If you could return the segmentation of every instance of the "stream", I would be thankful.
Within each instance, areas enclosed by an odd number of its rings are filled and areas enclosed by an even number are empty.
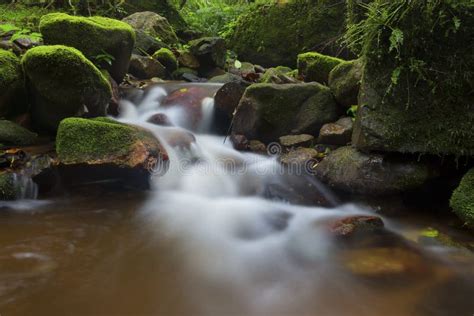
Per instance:
[[[276,157],[236,151],[229,140],[212,134],[213,95],[220,85],[196,85],[162,84],[121,102],[120,121],[148,128],[164,145],[170,158],[170,165],[157,165],[151,191],[113,191],[98,188],[83,194],[81,189],[60,196],[3,203],[0,215],[0,315],[289,315],[414,315],[474,315],[474,257],[472,250],[428,242],[419,242],[418,232],[426,227],[427,216],[401,211],[399,216],[382,216],[386,228],[359,239],[350,241],[337,239],[328,227],[329,223],[352,216],[376,215],[371,208],[352,203],[343,203],[309,174],[295,174],[281,167]],[[197,107],[163,106],[162,101],[174,91],[194,88],[206,89],[208,95]],[[316,195],[326,202],[316,207],[295,198],[294,181],[305,195]],[[157,126],[146,121],[157,113],[166,115],[173,126]],[[442,231],[451,231],[449,226],[442,216],[431,224]],[[452,232],[460,239],[474,246],[474,236],[461,232]]]

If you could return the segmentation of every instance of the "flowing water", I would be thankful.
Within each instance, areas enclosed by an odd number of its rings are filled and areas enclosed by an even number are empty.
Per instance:
[[[194,86],[163,85],[123,103],[120,121],[142,126],[151,130],[167,149],[171,163],[167,166],[158,165],[151,192],[113,192],[97,189],[82,195],[79,190],[60,197],[43,200],[27,200],[4,204],[0,216],[0,315],[382,315],[473,315],[474,261],[472,252],[435,244],[422,247],[403,238],[423,226],[385,219],[387,230],[350,243],[335,238],[328,228],[328,223],[343,217],[372,214],[369,210],[350,204],[342,205],[309,175],[295,175],[281,168],[276,158],[235,151],[224,137],[209,135],[212,124],[213,94],[219,86],[207,85],[198,86],[210,95],[199,102],[198,109],[181,106],[163,106],[162,101],[174,90],[184,90]],[[324,207],[290,203],[298,193],[292,189],[296,177],[301,190],[324,199]],[[165,113],[174,126],[156,126],[146,121],[156,113]],[[199,114],[200,120],[187,117],[190,112]],[[463,240],[472,241],[472,236],[462,235]]]

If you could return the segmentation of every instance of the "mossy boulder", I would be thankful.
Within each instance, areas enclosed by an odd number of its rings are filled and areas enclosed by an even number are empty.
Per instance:
[[[328,82],[331,90],[334,95],[337,102],[346,109],[358,103],[358,96],[360,88],[360,83],[362,79],[363,68],[363,64],[362,60],[354,60],[341,63],[335,67],[333,69],[330,73]]]
[[[0,49],[0,116],[6,117],[21,113],[27,110],[25,95],[23,74],[19,59],[12,53],[6,50]]]
[[[111,87],[106,77],[77,49],[59,45],[54,46],[42,46],[31,49],[24,55],[22,62],[31,96],[32,107],[31,111],[33,123],[39,128],[50,131],[55,131],[60,121],[67,117],[83,115],[86,109],[89,115],[94,116],[105,115],[111,96]]]
[[[349,193],[367,195],[388,195],[406,192],[421,188],[424,184],[436,175],[436,172],[427,164],[408,159],[387,157],[381,154],[365,154],[350,146],[341,147],[333,151],[320,163],[316,166],[315,171],[316,177],[333,189]]]
[[[372,5],[376,7],[361,27],[366,26],[372,28],[372,32],[364,37],[362,54],[365,61],[359,104],[352,141],[359,149],[369,151],[386,151],[407,153],[424,153],[440,155],[474,156],[474,70],[474,42],[472,36],[474,29],[474,8],[470,0],[430,2],[423,1],[410,3],[400,0],[376,0]],[[376,24],[384,15],[394,15],[387,24]],[[394,39],[396,35],[400,39],[401,33],[403,37],[394,48]]]
[[[471,168],[462,179],[457,189],[453,193],[450,202],[451,207],[459,218],[465,222],[471,229],[474,229],[474,168]]]
[[[276,1],[271,4],[264,4],[257,7],[238,19],[234,30],[228,39],[229,48],[237,53],[240,59],[267,67],[282,65],[292,67],[296,66],[296,56],[303,51],[314,50],[331,55],[341,51],[337,41],[345,31],[345,13],[346,5],[344,1],[334,0],[295,0],[293,1]]]
[[[4,172],[0,174],[0,200],[7,201],[15,200],[17,198],[18,190],[18,189],[15,182],[15,175],[12,173],[8,172]]]
[[[152,36],[145,32],[140,30],[135,30],[136,39],[133,51],[133,54],[142,55],[151,55],[158,50],[162,48],[170,48],[167,44],[157,38]]]
[[[157,139],[147,130],[137,127],[117,122],[107,118],[86,119],[80,118],[67,118],[61,122],[58,131],[56,141],[56,149],[60,163],[64,165],[110,165],[122,168],[136,168],[151,171],[157,164],[168,160],[168,156]]]
[[[40,28],[45,44],[50,45],[63,45],[73,47],[79,50],[89,59],[101,68],[107,69],[116,82],[121,82],[128,69],[130,57],[134,48],[135,38],[135,33],[132,27],[126,23],[116,20],[103,17],[84,17],[72,16],[62,13],[51,13],[42,17],[40,23]],[[112,56],[112,58],[106,57],[106,55]]]
[[[299,75],[303,77],[306,82],[315,81],[321,83],[327,83],[329,78],[330,73],[335,67],[344,62],[344,60],[338,58],[325,55],[315,52],[306,52],[308,53],[299,54],[297,60],[297,64]]]
[[[34,143],[37,138],[37,134],[34,133],[10,121],[6,120],[0,120],[0,144],[5,145],[13,145],[17,146],[30,145]]]
[[[187,24],[177,9],[167,0],[126,0],[123,4],[125,10],[130,14],[138,12],[149,11],[155,12],[164,17],[168,20],[175,30],[182,31],[186,30],[188,28]]]
[[[292,75],[292,69],[288,67],[282,66],[277,66],[279,67],[271,68],[267,69],[260,79],[259,80],[260,83],[274,83],[278,84],[293,83],[297,83],[298,81]]]
[[[225,42],[222,38],[216,37],[206,37],[198,39],[189,42],[190,51],[198,60],[201,66],[205,68],[211,68],[215,67],[224,68],[226,60],[227,55],[227,51]]]
[[[139,79],[150,79],[156,77],[161,78],[165,78],[167,73],[165,68],[160,62],[155,59],[148,56],[132,55],[129,68],[129,73]]]
[[[304,134],[317,135],[323,124],[337,120],[338,114],[337,105],[329,89],[318,83],[280,84],[265,84],[254,84],[247,88],[237,108],[233,122],[233,134],[245,135],[249,139],[258,139],[265,142],[274,141],[282,136],[292,134]]]
[[[121,20],[133,27],[137,31],[142,31],[151,36],[158,39],[163,42],[169,45],[172,44],[177,44],[179,41],[174,30],[166,18],[154,12],[147,11],[143,12],[138,12],[131,15]]]
[[[178,69],[178,63],[177,59],[171,50],[166,48],[161,48],[161,49],[157,51],[153,54],[153,58],[160,62],[166,69],[169,73],[171,73]]]

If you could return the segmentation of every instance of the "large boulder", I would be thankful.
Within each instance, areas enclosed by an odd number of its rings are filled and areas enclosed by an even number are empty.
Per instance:
[[[128,69],[130,58],[134,47],[135,39],[135,33],[130,25],[120,21],[103,17],[82,17],[72,16],[62,13],[51,13],[42,17],[40,23],[40,28],[45,44],[50,45],[63,45],[73,47],[79,50],[89,59],[101,68],[108,70],[111,75],[117,82],[121,82]]]
[[[205,68],[211,68],[215,67],[224,68],[226,60],[227,53],[225,41],[221,38],[217,37],[206,37],[198,39],[189,42],[190,47],[190,51],[198,60],[201,66]]]
[[[359,59],[357,60],[349,61],[341,63],[335,67],[333,69],[330,73],[328,83],[331,90],[334,95],[337,102],[346,109],[353,105],[358,105],[358,98],[360,87],[360,83],[362,79],[363,65],[363,61]]]
[[[155,38],[158,38],[162,41],[167,44],[177,44],[179,41],[172,27],[166,18],[154,12],[146,11],[144,12],[138,12],[131,15],[123,19],[122,21],[130,25],[137,31],[141,31]]]
[[[333,0],[320,1],[316,0],[296,0],[294,1],[275,1],[274,3],[261,5],[240,17],[237,21],[235,29],[228,39],[230,49],[236,52],[240,59],[268,67],[282,65],[294,67],[297,55],[303,51],[314,50],[331,55],[341,50],[336,40],[345,32],[345,12],[346,6],[345,1]]]
[[[316,52],[306,52],[308,53],[299,54],[297,59],[297,63],[299,75],[303,77],[306,82],[316,81],[317,82],[326,84],[328,81],[330,72],[338,65],[344,62],[342,59],[324,55]]]
[[[109,82],[104,76],[81,52],[74,48],[57,45],[58,46],[42,46],[31,49],[24,55],[22,62],[32,100],[31,111],[33,122],[38,128],[50,131],[55,131],[60,121],[66,117],[83,115],[86,109],[89,116],[105,115],[111,96],[111,88]]]
[[[177,30],[182,31],[187,29],[187,24],[176,8],[166,0],[128,0],[123,2],[124,9],[130,14],[138,12],[149,11],[155,12],[162,16],[166,18],[173,27]]]
[[[367,151],[383,151],[465,156],[474,156],[474,71],[474,42],[472,36],[474,29],[474,8],[471,0],[441,1],[433,5],[424,1],[409,3],[402,0],[377,0],[372,5],[376,7],[361,27],[368,26],[375,28],[372,33],[379,36],[366,35],[363,39],[363,56],[365,64],[359,100],[359,110],[357,114],[352,141],[357,148]],[[393,15],[389,25],[371,24],[383,15],[382,11]],[[384,10],[377,10],[378,6],[384,6]],[[417,27],[412,27],[415,20]]]
[[[19,59],[12,53],[6,50],[0,49],[0,116],[4,117],[22,113],[27,110],[25,96],[23,74]]]
[[[273,141],[284,135],[293,134],[304,134],[317,135],[323,124],[336,120],[338,116],[337,106],[329,89],[318,83],[302,83],[300,84],[254,84],[247,88],[239,104],[233,120],[233,133],[245,135],[249,139],[259,139],[263,141]]]
[[[166,69],[160,62],[148,56],[142,56],[133,54],[131,59],[129,69],[129,73],[139,79],[150,79],[156,77],[163,78],[167,75]]]
[[[451,207],[459,218],[465,222],[467,226],[474,229],[474,168],[473,168],[467,172],[467,173],[462,179],[457,189],[453,193],[450,202]]]
[[[28,145],[35,143],[38,135],[10,121],[6,120],[0,120],[0,145],[13,145],[17,146]]]
[[[417,189],[421,187],[436,174],[429,165],[419,162],[386,157],[381,154],[365,154],[349,146],[339,148],[332,152],[320,163],[315,167],[315,174],[322,182],[327,184],[331,188],[348,193],[370,195],[387,195],[405,192]]]

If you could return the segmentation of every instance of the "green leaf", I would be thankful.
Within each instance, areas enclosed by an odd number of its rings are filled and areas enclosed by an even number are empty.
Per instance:
[[[400,47],[403,43],[404,39],[404,35],[402,31],[400,29],[396,28],[392,30],[392,33],[389,39],[390,41],[390,45],[389,50],[390,52],[395,49],[398,51],[400,50]]]
[[[439,235],[439,231],[433,228],[429,227],[420,232],[420,236],[431,238],[437,238]]]
[[[240,69],[242,67],[242,63],[238,60],[235,60],[234,65],[234,66],[236,69]]]
[[[397,67],[397,68],[393,70],[391,77],[391,81],[393,85],[397,85],[399,80],[402,68],[401,67]]]

